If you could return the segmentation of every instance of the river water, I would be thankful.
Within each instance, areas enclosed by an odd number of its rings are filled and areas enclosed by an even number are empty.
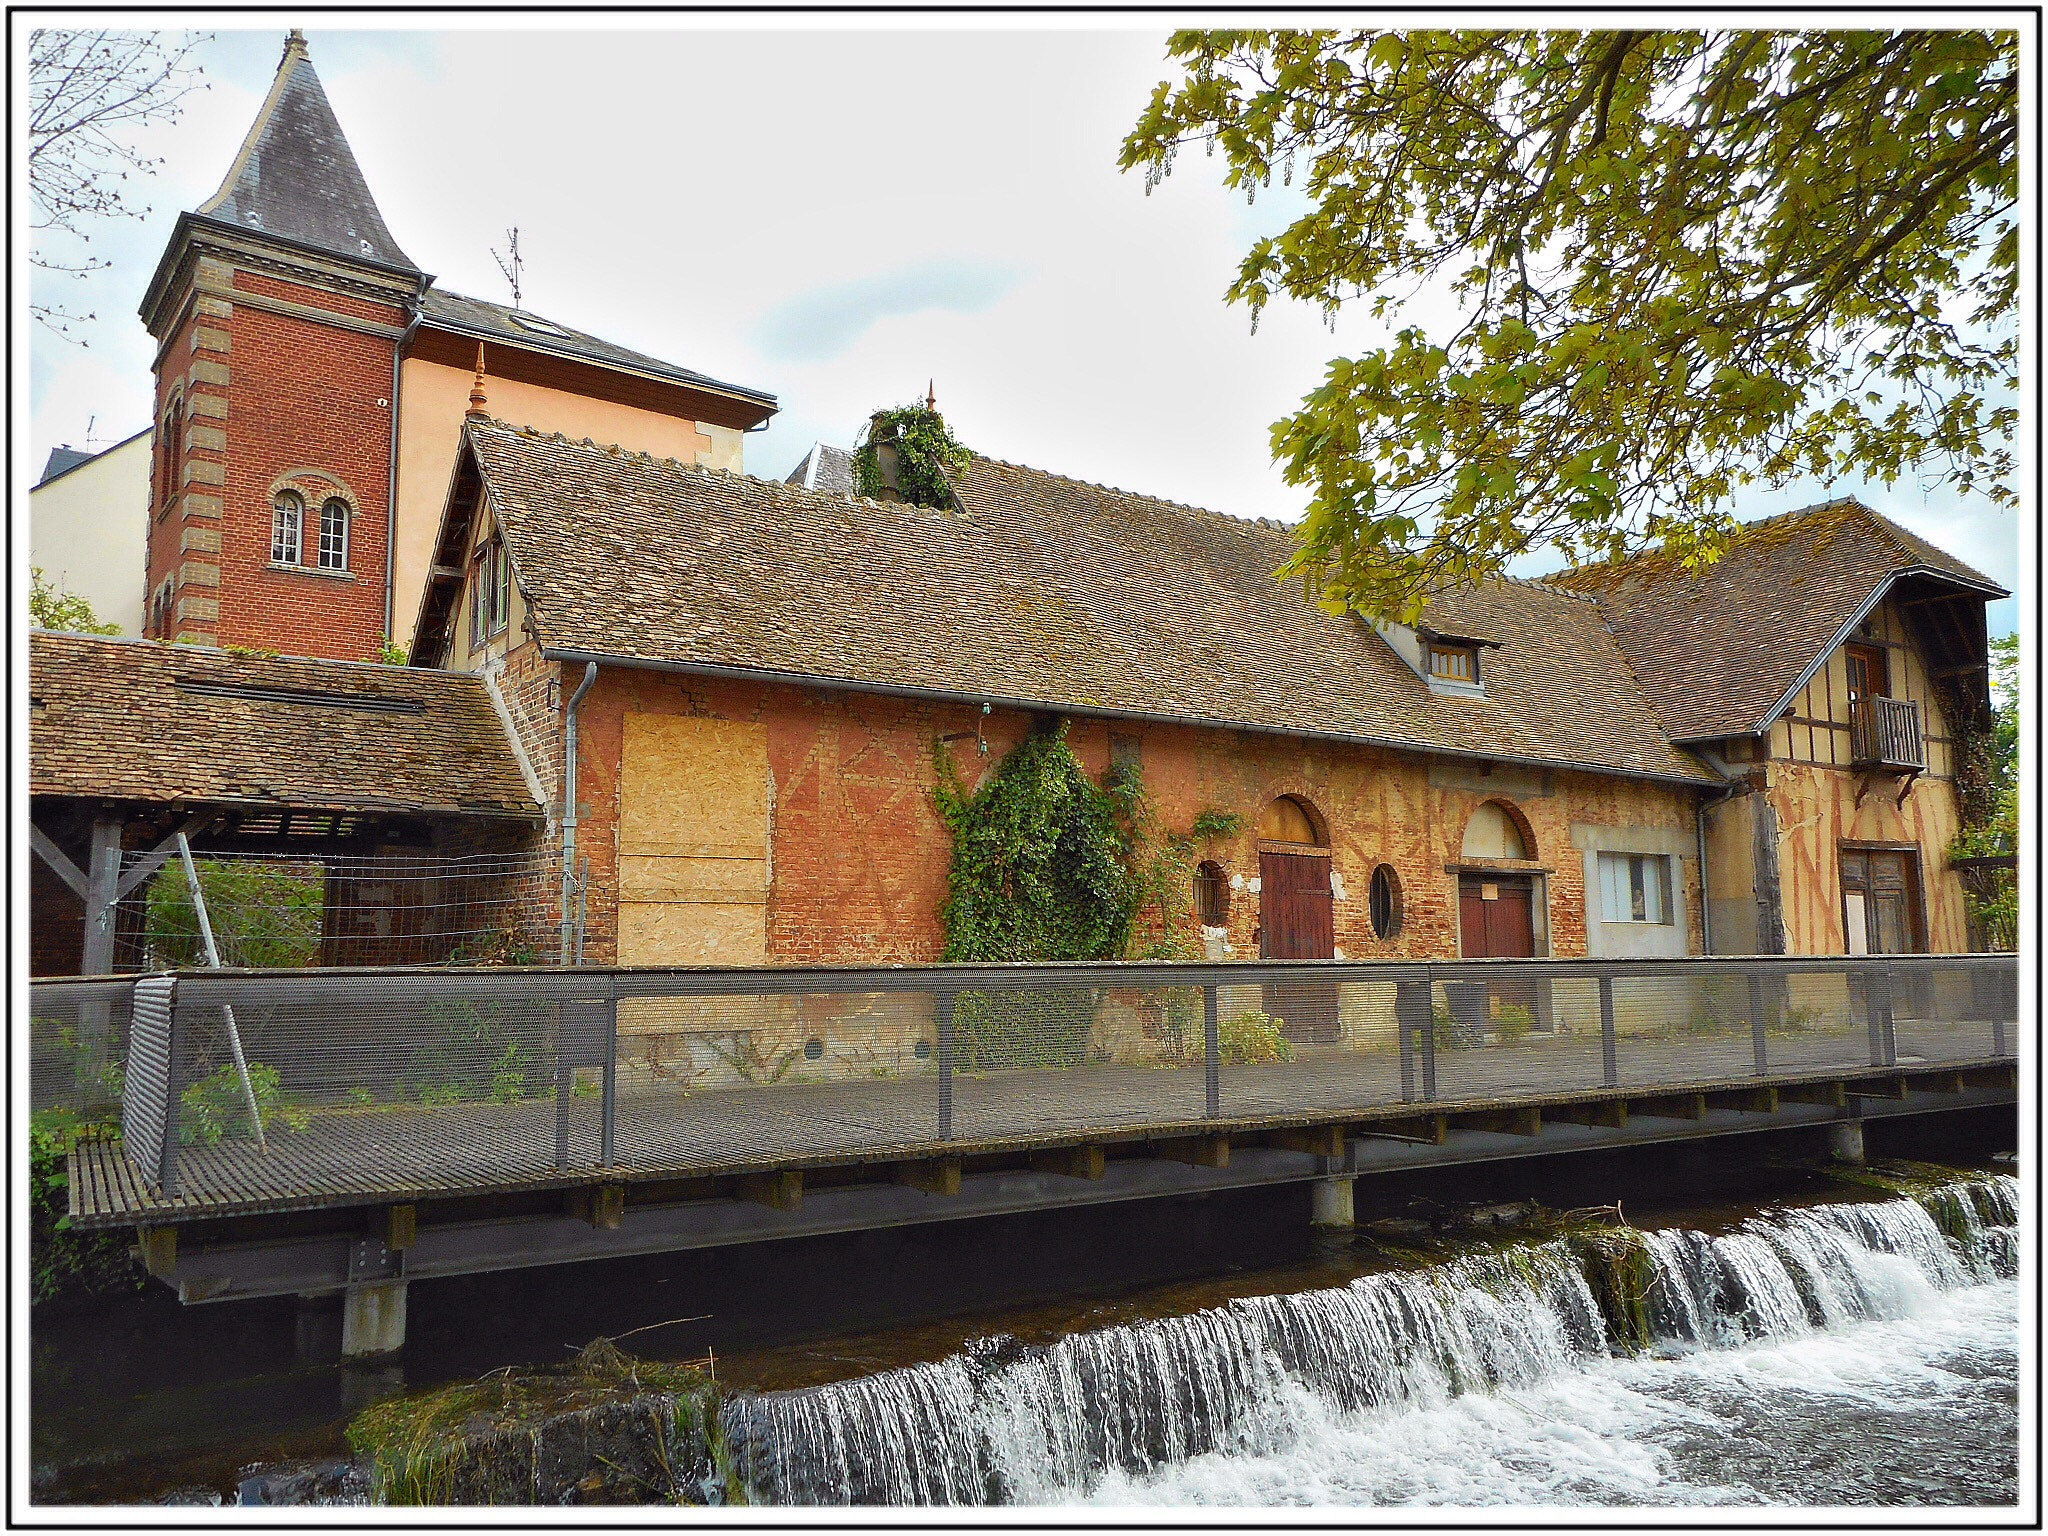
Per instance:
[[[1070,1334],[1045,1345],[986,1338],[944,1359],[794,1391],[739,1394],[727,1401],[726,1431],[756,1499],[770,1503],[1209,1505],[2000,1505],[2018,1494],[2016,1186],[2003,1177],[1949,1185],[1951,1242],[1919,1201],[1903,1198],[1767,1210],[1715,1233],[1677,1226],[1649,1234],[1651,1348],[1632,1355],[1615,1348],[1582,1268],[1563,1241],[1473,1254],[1442,1265],[1361,1276],[1340,1287],[1235,1299],[1197,1312]]]
[[[1335,1240],[1307,1263],[823,1338],[718,1357],[725,1434],[743,1493],[754,1503],[1155,1506],[2000,1506],[2018,1497],[2018,1189],[2009,1176],[1961,1172],[1916,1200],[1798,1175],[1771,1204],[1638,1211],[1645,1349],[1617,1345],[1572,1244],[1493,1234],[1403,1252],[1385,1232]],[[122,1503],[148,1499],[296,1501],[292,1480],[312,1467],[315,1501],[363,1480],[334,1474],[342,1448],[331,1372],[277,1369],[277,1345],[251,1326],[247,1336],[205,1334],[207,1351],[251,1364],[221,1383],[167,1384],[129,1403],[115,1383],[95,1385],[67,1334],[37,1340],[38,1500]],[[424,1372],[407,1356],[411,1387],[475,1375],[484,1365]],[[373,1378],[343,1372],[344,1388],[377,1387]]]

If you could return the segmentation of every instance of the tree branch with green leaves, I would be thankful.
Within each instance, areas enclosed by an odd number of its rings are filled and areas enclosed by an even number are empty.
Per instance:
[[[1456,312],[1451,328],[1402,323],[1385,345],[1331,362],[1324,380],[1271,437],[1287,480],[1311,495],[1288,566],[1326,606],[1413,620],[1434,590],[1498,576],[1515,557],[1547,547],[1585,563],[1661,546],[1697,569],[1722,547],[1737,491],[1810,477],[1922,481],[2015,505],[2018,51],[2014,32],[1361,32],[1180,31],[1168,45],[1181,76],[1159,85],[1119,156],[1155,187],[1190,143],[1223,155],[1223,183],[1248,195],[1300,176],[1309,210],[1250,247],[1226,296],[1257,314],[1278,297],[1317,305],[1330,319],[1355,300],[1390,325],[1423,293]]]

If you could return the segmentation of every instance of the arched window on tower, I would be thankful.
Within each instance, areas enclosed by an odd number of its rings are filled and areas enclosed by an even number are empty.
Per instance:
[[[156,457],[158,473],[157,508],[160,514],[167,511],[178,494],[183,431],[182,398],[174,394],[166,408],[159,432]]]
[[[302,562],[305,506],[304,498],[293,490],[280,490],[273,499],[273,532],[270,560],[274,564],[299,566]]]
[[[340,497],[331,497],[322,502],[318,533],[317,564],[320,570],[343,572],[348,570],[349,504]]]

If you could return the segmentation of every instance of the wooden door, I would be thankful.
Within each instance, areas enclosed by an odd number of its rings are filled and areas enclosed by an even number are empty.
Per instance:
[[[1263,959],[1334,959],[1334,909],[1329,856],[1261,851],[1260,953]],[[1339,1038],[1338,996],[1335,982],[1269,983],[1263,990],[1263,1011],[1282,1021],[1288,1039],[1328,1043]]]
[[[1843,850],[1841,861],[1845,932],[1849,954],[1894,954],[1920,951],[1917,873],[1914,859],[1904,850]]]
[[[1525,958],[1534,956],[1533,885],[1528,879],[1465,876],[1460,883],[1461,953],[1466,958]]]
[[[1885,651],[1878,647],[1851,643],[1844,648],[1851,706],[1870,696],[1889,696],[1888,665]]]

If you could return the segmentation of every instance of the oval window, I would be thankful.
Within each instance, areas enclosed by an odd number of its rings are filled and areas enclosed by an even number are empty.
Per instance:
[[[1369,911],[1372,928],[1377,937],[1384,940],[1398,934],[1402,919],[1401,895],[1398,877],[1391,866],[1383,863],[1374,868],[1369,887]]]
[[[804,1047],[804,1054],[807,1060],[819,1060],[824,1055],[824,1045],[822,1040],[814,1037],[806,1041]]]

